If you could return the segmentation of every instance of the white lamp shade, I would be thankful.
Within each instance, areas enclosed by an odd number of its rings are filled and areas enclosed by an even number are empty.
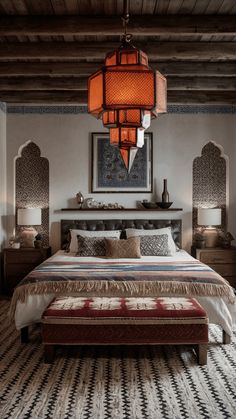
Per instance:
[[[199,208],[198,211],[198,225],[213,226],[217,225],[221,225],[221,209],[219,208]]]
[[[26,226],[41,225],[42,223],[42,219],[41,208],[25,208],[21,209],[18,209],[17,212],[17,224],[19,225]]]

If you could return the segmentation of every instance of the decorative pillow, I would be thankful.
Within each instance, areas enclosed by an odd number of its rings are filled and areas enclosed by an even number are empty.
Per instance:
[[[111,237],[119,239],[120,237],[120,231],[118,230],[111,230],[99,231],[95,231],[76,229],[70,229],[71,240],[70,242],[69,251],[74,253],[78,252],[78,241],[77,236],[79,235],[83,237],[90,237],[94,238],[96,237],[98,238]]]
[[[168,237],[167,233],[162,235],[144,236],[140,236],[140,245],[141,255],[144,256],[169,256]]]
[[[113,240],[105,238],[106,252],[106,256],[109,258],[113,258],[117,259],[122,258],[139,258],[141,257],[140,248],[140,238],[138,237],[132,237],[126,240],[120,239],[122,240]]]
[[[171,227],[165,227],[167,228],[154,229],[150,229],[146,230],[142,229],[134,229],[130,228],[126,229],[126,234],[127,238],[141,236],[147,236],[160,235],[167,234],[168,236],[168,255],[170,256],[175,254],[176,252],[176,246],[172,236],[171,229]]]
[[[77,236],[78,242],[78,251],[76,255],[77,256],[84,256],[82,257],[91,256],[105,256],[106,254],[105,238],[91,237],[83,237],[79,235]],[[115,239],[116,240],[114,237],[111,241]]]

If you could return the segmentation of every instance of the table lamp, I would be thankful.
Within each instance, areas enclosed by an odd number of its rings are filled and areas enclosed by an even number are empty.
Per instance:
[[[203,230],[203,234],[206,241],[206,247],[211,247],[209,248],[215,247],[217,246],[218,238],[218,232],[215,226],[220,226],[221,224],[221,209],[219,208],[198,208],[198,225],[200,226],[204,226]]]
[[[17,210],[17,224],[18,226],[22,226],[22,228],[20,232],[20,238],[22,243],[21,246],[24,247],[34,247],[34,243],[35,237],[37,234],[37,232],[33,226],[42,224],[42,215],[41,208],[22,208]]]

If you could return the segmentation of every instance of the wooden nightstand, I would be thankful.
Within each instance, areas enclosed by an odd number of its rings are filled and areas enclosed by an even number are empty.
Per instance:
[[[217,272],[225,278],[236,289],[236,247],[232,247],[227,249],[219,248],[212,248],[196,249],[196,258],[202,262],[208,265]]]
[[[4,275],[4,291],[8,294],[12,294],[15,286],[32,270],[46,259],[51,256],[51,247],[45,248],[19,248],[21,249],[5,248],[3,251]]]

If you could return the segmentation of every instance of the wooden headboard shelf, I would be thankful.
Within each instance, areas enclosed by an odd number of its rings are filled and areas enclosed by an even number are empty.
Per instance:
[[[124,209],[118,208],[105,208],[107,209],[101,208],[81,208],[83,209],[77,208],[62,208],[61,211],[78,211],[82,212],[99,211],[99,212],[104,211],[118,211],[122,212],[129,211],[141,211],[145,212],[149,211],[153,211],[168,212],[172,211],[173,212],[177,211],[181,211],[184,209],[180,208],[168,208],[170,209],[152,208],[148,209],[142,208],[122,208]]]
[[[78,229],[94,231],[115,230],[121,230],[121,238],[125,238],[125,228],[133,228],[149,230],[167,227],[171,227],[173,238],[177,246],[181,248],[182,244],[182,220],[180,219],[171,220],[149,219],[128,219],[124,220],[118,219],[109,219],[103,220],[98,219],[94,220],[61,220],[61,248],[65,249],[69,239],[69,229]]]

